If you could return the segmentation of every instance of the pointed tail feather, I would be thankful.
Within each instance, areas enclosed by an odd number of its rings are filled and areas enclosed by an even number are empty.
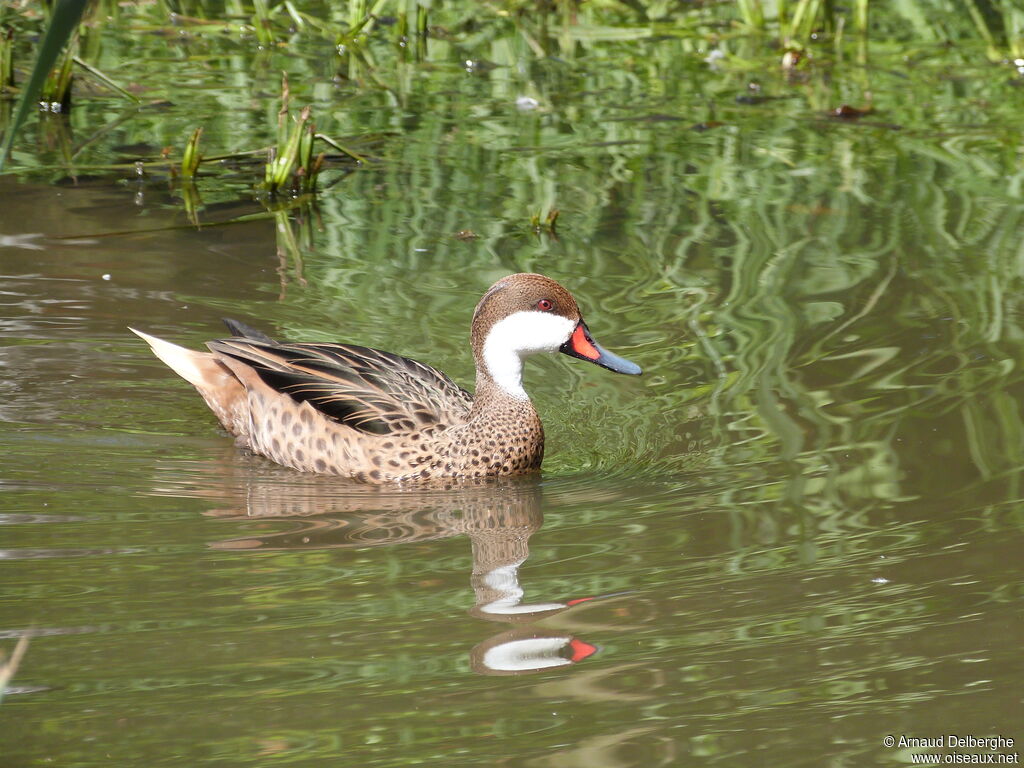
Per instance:
[[[198,388],[203,389],[222,383],[226,372],[224,366],[217,362],[211,353],[194,351],[171,343],[133,328],[129,327],[131,331],[148,343],[155,355],[183,378]]]
[[[149,344],[153,352],[175,372],[195,387],[228,432],[244,440],[248,440],[250,416],[246,390],[242,380],[232,372],[231,368],[217,359],[213,353],[195,351],[171,343],[137,330],[129,329]]]

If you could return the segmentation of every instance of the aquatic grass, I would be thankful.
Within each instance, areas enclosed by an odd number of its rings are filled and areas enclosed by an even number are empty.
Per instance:
[[[854,9],[853,13],[854,23],[854,29],[857,34],[866,37],[869,32],[869,4],[870,0],[853,0]]]
[[[744,24],[756,30],[761,31],[765,29],[766,25],[763,6],[761,0],[737,0],[737,9]],[[783,16],[783,10],[785,6],[784,0],[780,0],[779,5],[780,23]]]
[[[71,88],[73,79],[72,68],[74,61],[73,49],[75,40],[72,40],[44,81],[39,98],[40,109],[46,112],[57,113],[67,112],[71,104]]]
[[[414,61],[421,62],[427,59],[428,27],[428,9],[415,0],[405,0],[397,12],[397,22],[395,26],[396,40],[402,55],[402,59],[406,61],[411,44]],[[413,18],[410,25],[410,14]]]
[[[869,0],[852,0],[851,9],[827,0],[776,0],[774,18],[769,15],[772,5],[759,0],[743,0],[735,5],[723,4],[701,9],[671,8],[663,4],[635,2],[624,8],[617,3],[551,3],[537,7],[529,3],[510,3],[500,7],[459,3],[428,9],[436,18],[437,30],[460,30],[464,24],[480,30],[457,44],[485,45],[513,34],[521,38],[535,55],[592,51],[615,40],[624,43],[656,35],[679,36],[690,49],[720,35],[731,15],[737,15],[751,29],[770,30],[777,25],[780,38],[799,49],[815,43],[816,31],[833,31],[831,39],[839,60],[845,31],[852,27],[858,36],[858,61],[867,62]],[[394,45],[394,37],[376,34],[383,14],[397,15],[398,60],[404,60],[413,49],[417,62],[426,58],[428,41],[438,37],[430,34],[427,8],[414,0],[360,0],[349,3],[344,12],[330,12],[324,4],[299,7],[290,2],[245,2],[238,0],[215,12],[205,2],[164,2],[108,14],[110,2],[101,6],[114,23],[149,17],[149,30],[179,34],[182,25],[201,24],[213,31],[234,32],[249,25],[239,24],[237,19],[256,18],[260,21],[253,27],[266,43],[278,37],[284,20],[292,24],[293,36],[334,40],[349,78],[360,88],[405,89],[409,74],[400,75],[391,68],[383,43]],[[929,30],[933,39],[941,39],[948,29],[958,36],[972,35],[1004,45],[1011,55],[1021,49],[1021,15],[1010,2],[990,2],[993,12],[979,13],[976,0],[957,15],[952,12],[932,18],[922,0],[905,0],[896,11],[884,11],[888,28],[911,17],[916,28]],[[76,62],[111,87],[128,97],[132,94],[81,57]],[[743,42],[751,57],[749,67],[762,67],[768,41],[748,46],[749,40]],[[439,51],[453,51],[450,32],[445,31]],[[11,141],[20,124],[16,119],[5,140]],[[949,26],[959,18],[960,26]],[[49,101],[60,103],[59,95]]]
[[[18,131],[35,104],[51,71],[74,32],[86,8],[87,0],[57,0],[52,8],[49,21],[38,49],[30,75],[20,94],[14,116],[7,128],[0,151],[0,170],[3,169]]]
[[[203,127],[198,127],[192,133],[186,143],[182,156],[180,167],[180,172],[182,177],[189,180],[194,179],[197,173],[202,157],[199,148],[200,141],[203,131]]]
[[[266,0],[252,0],[252,8],[253,10],[252,21],[255,37],[260,44],[265,46],[273,44],[275,39],[271,14],[271,10]]]
[[[314,157],[313,149],[316,132],[315,126],[311,121],[311,107],[307,106],[302,109],[296,119],[292,118],[289,111],[290,91],[287,75],[283,75],[281,90],[281,107],[278,113],[277,134],[277,144],[269,149],[264,178],[264,186],[272,195],[287,189],[297,192],[308,192],[315,189],[317,177],[325,157],[324,152]]]
[[[181,177],[182,183],[179,190],[188,219],[197,229],[200,225],[199,212],[202,206],[202,200],[195,182],[199,166],[203,159],[200,150],[200,140],[204,129],[200,126],[193,131],[186,143],[178,171]]]
[[[72,59],[75,65],[82,68],[99,81],[128,100],[137,104],[141,104],[142,100],[137,96],[129,91],[105,73],[79,56],[73,56]]]
[[[375,65],[374,57],[369,47],[372,41],[371,34],[376,24],[378,16],[388,0],[377,0],[372,6],[364,0],[354,0],[348,4],[348,22],[345,28],[337,31],[334,36],[334,49],[339,62],[339,72],[344,71],[345,78],[357,82],[365,72],[372,76]]]
[[[965,0],[965,6],[978,33],[985,42],[989,58],[998,61],[1008,56],[1015,59],[1024,58],[1024,8],[1009,2],[988,2],[983,5],[977,0]]]
[[[307,106],[301,110],[297,120],[292,124],[287,109],[283,110],[280,121],[283,126],[291,126],[279,138],[277,146],[269,149],[265,172],[265,186],[270,192],[274,193],[287,187],[297,187],[301,177],[306,180],[306,188],[315,181],[315,175],[306,172],[307,167],[300,158],[304,159],[308,156],[315,131],[314,126],[308,124],[311,116],[311,108]]]
[[[852,28],[859,40],[868,40],[868,16],[869,0],[852,0],[852,7],[838,4],[830,0],[776,0],[774,26],[784,47],[790,51],[806,49],[818,40],[820,31],[823,38],[832,36],[836,50],[841,50],[843,36],[846,26],[847,14],[852,20]],[[747,27],[761,33],[767,32],[772,28],[765,14],[762,0],[737,0],[737,11],[741,21]]]
[[[0,24],[0,93],[6,92],[14,83],[13,54],[13,45],[15,32],[13,27],[5,24]]]
[[[560,213],[557,208],[551,208],[546,211],[538,212],[531,215],[530,221],[530,225],[535,234],[539,234],[544,233],[557,238],[556,225]]]
[[[819,26],[829,29],[835,27],[832,15],[826,12],[826,6],[832,5],[825,0],[796,0],[791,15],[787,16],[786,24],[780,29],[785,45],[801,44],[806,45],[810,41],[812,33]]]

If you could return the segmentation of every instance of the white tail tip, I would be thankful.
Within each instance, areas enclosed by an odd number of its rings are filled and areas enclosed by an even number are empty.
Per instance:
[[[133,328],[129,327],[131,331],[148,343],[155,355],[185,380],[198,387],[207,383],[208,369],[204,375],[204,368],[208,368],[211,354],[194,351],[171,343]]]

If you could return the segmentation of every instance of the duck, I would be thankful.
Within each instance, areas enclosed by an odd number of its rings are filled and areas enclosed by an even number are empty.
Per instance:
[[[208,351],[194,351],[130,327],[161,361],[194,386],[238,446],[298,471],[340,476],[375,485],[473,480],[539,472],[544,454],[544,429],[522,382],[523,360],[534,354],[559,352],[627,376],[642,374],[640,366],[605,349],[595,341],[572,294],[555,280],[540,274],[518,272],[498,280],[483,294],[472,315],[470,339],[477,374],[474,395],[456,384],[444,373],[424,363],[382,350],[345,343],[283,343],[237,320],[224,320],[232,336],[207,342]]]

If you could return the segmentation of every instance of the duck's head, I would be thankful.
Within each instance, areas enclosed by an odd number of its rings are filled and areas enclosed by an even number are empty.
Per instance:
[[[639,366],[603,348],[594,341],[571,294],[556,281],[539,274],[519,273],[503,278],[490,287],[478,304],[473,316],[472,340],[478,368],[486,372],[495,383],[509,394],[522,399],[527,398],[521,383],[522,360],[527,356],[541,352],[560,352],[601,366],[618,373],[637,375],[641,373]]]

